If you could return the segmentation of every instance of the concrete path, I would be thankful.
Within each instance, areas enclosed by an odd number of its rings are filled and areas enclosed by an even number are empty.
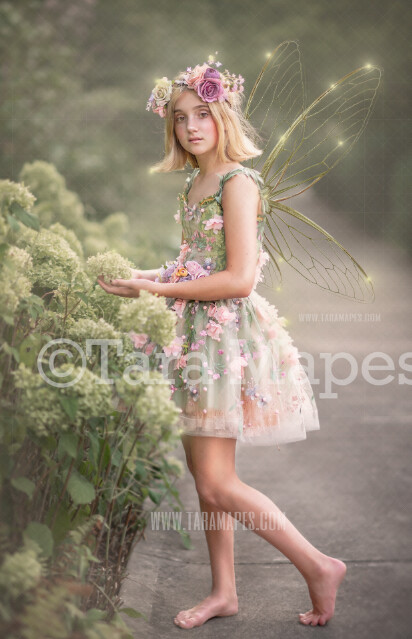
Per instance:
[[[347,638],[403,639],[411,635],[410,607],[412,586],[411,503],[412,414],[411,261],[396,247],[359,236],[359,231],[339,222],[339,217],[326,211],[311,193],[299,209],[326,228],[358,259],[375,283],[376,301],[365,306],[321,291],[285,270],[284,293],[271,293],[263,287],[259,289],[289,320],[288,329],[301,353],[311,354],[314,362],[313,386],[320,415],[321,430],[308,434],[307,440],[277,448],[237,445],[237,471],[242,480],[269,496],[304,535],[323,552],[347,562],[348,572],[339,592],[334,617],[323,629],[301,626],[297,616],[311,607],[306,585],[298,570],[276,549],[252,532],[239,525],[235,533],[235,554],[239,612],[236,616],[212,619],[191,631],[176,627],[172,620],[179,610],[192,607],[210,593],[210,569],[204,531],[190,531],[193,549],[185,550],[178,534],[172,530],[154,531],[148,526],[145,539],[138,543],[131,557],[122,592],[123,602],[145,613],[149,620],[126,620],[136,639],[169,639],[190,632],[201,638],[232,636],[247,639],[251,636],[293,638],[322,634],[334,639]],[[330,397],[325,384],[325,360],[321,353],[347,353],[355,359],[359,369],[350,383],[331,385],[338,397]],[[191,474],[187,471],[177,484],[186,511],[200,511]],[[372,383],[362,369],[366,357],[373,352],[384,353],[387,362],[393,361],[393,370],[370,370],[371,378],[388,380],[385,384]],[[333,367],[334,376],[343,379],[348,375],[351,366],[342,357]],[[184,460],[183,448],[180,443],[176,456]],[[403,365],[400,357],[408,351],[410,359]],[[304,317],[305,313],[318,313],[318,317]],[[382,358],[371,363],[384,365]],[[348,314],[339,320],[337,313]]]

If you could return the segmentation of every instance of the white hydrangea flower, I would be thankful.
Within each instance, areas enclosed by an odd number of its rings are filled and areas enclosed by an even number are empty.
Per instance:
[[[0,212],[3,216],[8,212],[11,205],[16,202],[24,209],[30,213],[32,209],[36,198],[24,184],[13,182],[9,180],[0,180]]]
[[[73,230],[69,229],[63,225],[57,222],[53,224],[49,227],[49,230],[66,240],[72,250],[81,258],[83,258],[83,249],[81,244]]]
[[[25,232],[21,238],[21,242],[32,257],[33,265],[28,274],[28,276],[34,285],[44,288],[56,289],[60,286],[67,286],[66,282],[73,282],[75,278],[82,270],[80,258],[71,248],[66,240],[62,237],[60,237],[48,229],[41,229],[41,231],[33,233],[29,233]]]
[[[37,553],[33,547],[26,547],[12,554],[7,553],[0,568],[0,588],[6,591],[14,599],[16,599],[37,585],[43,573],[43,567],[38,558]]]
[[[135,406],[138,419],[149,428],[151,433],[158,437],[161,434],[162,428],[169,428],[177,422],[180,410],[170,397],[170,389],[162,374],[152,370],[149,374],[149,382],[145,383],[143,392],[139,394]]]
[[[122,305],[119,311],[119,324],[122,330],[127,331],[133,331],[137,333],[147,333],[152,341],[162,347],[171,343],[176,335],[176,317],[175,313],[167,308],[166,297],[154,295],[147,290],[141,290],[139,298],[133,299],[130,304]]]
[[[172,466],[175,473],[177,477],[183,477],[185,473],[185,469],[183,464],[181,460],[178,459],[174,456],[170,456],[166,458],[167,463],[171,466]]]
[[[79,378],[74,384],[64,388],[56,388],[47,383],[39,374],[35,374],[21,362],[18,368],[12,373],[15,380],[15,386],[22,391],[19,397],[19,405],[25,417],[26,426],[39,436],[45,436],[51,432],[58,434],[68,430],[71,424],[76,427],[81,426],[84,420],[111,413],[112,407],[112,389],[111,385],[99,383],[101,378],[86,368],[82,371],[81,367],[75,367],[71,364],[64,364],[55,368],[61,373],[68,373],[63,377],[54,377],[49,372],[49,377],[57,382],[69,382]],[[58,400],[58,394],[67,397],[77,398],[77,410],[76,417],[71,421]]]
[[[13,245],[9,247],[5,255],[0,272],[0,312],[13,314],[18,306],[20,300],[30,295],[31,289],[31,283],[25,274],[33,267],[32,258],[26,250]]]

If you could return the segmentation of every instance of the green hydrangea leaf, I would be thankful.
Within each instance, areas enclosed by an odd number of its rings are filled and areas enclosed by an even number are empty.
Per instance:
[[[70,476],[70,478],[68,482],[67,489],[75,505],[82,504],[87,504],[91,502],[95,497],[95,488],[85,477],[75,472]]]
[[[62,458],[64,454],[68,454],[71,457],[75,459],[77,456],[77,447],[79,438],[76,434],[72,433],[65,433],[60,436],[58,446],[58,452],[59,458]]]
[[[19,477],[17,478],[12,478],[11,483],[14,488],[25,493],[29,498],[31,498],[35,489],[35,485],[32,481],[25,477]]]
[[[40,226],[39,219],[34,215],[26,211],[22,208],[19,203],[14,201],[10,208],[11,211],[22,223],[31,228],[38,231],[40,230]]]
[[[30,522],[26,528],[23,534],[30,539],[37,543],[41,550],[45,558],[50,557],[53,551],[53,539],[51,531],[47,525],[36,522]]]
[[[74,397],[69,397],[59,394],[59,400],[60,404],[65,412],[71,420],[74,420],[76,416],[78,407],[78,398]]]

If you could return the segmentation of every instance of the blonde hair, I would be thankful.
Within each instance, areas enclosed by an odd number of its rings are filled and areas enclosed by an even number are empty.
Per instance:
[[[241,104],[243,93],[231,92],[229,96],[230,103],[226,100],[222,102],[217,101],[205,103],[209,106],[212,117],[216,125],[218,134],[217,155],[217,162],[237,161],[241,162],[260,155],[264,152],[255,145],[262,139],[242,113]],[[165,158],[151,167],[153,172],[167,172],[184,169],[187,162],[194,168],[198,167],[196,156],[185,150],[178,141],[174,129],[174,108],[177,100],[183,91],[195,90],[185,86],[173,86],[170,100],[166,106],[165,127]]]

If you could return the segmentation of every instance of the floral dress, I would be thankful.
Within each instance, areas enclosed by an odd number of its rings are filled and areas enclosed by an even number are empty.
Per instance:
[[[195,169],[188,178],[184,192],[178,195],[179,207],[174,220],[182,226],[184,239],[177,259],[162,266],[155,281],[164,282],[180,282],[209,276],[226,268],[224,216],[222,205],[222,193],[225,182],[240,172],[255,180],[261,194],[261,215],[257,215],[257,261],[254,285],[251,294],[247,297],[207,301],[166,298],[168,308],[176,312],[176,339],[163,349],[167,363],[161,370],[170,380],[171,396],[181,410],[179,417],[179,430],[181,434],[233,438],[249,444],[278,444],[306,439],[306,431],[319,429],[318,412],[309,380],[299,360],[300,356],[284,326],[285,318],[279,317],[277,309],[255,291],[256,287],[261,278],[261,271],[269,256],[261,247],[268,204],[264,196],[264,183],[258,171],[243,167],[220,176],[220,185],[216,193],[205,198],[192,207],[188,206],[188,194],[199,169]]]

